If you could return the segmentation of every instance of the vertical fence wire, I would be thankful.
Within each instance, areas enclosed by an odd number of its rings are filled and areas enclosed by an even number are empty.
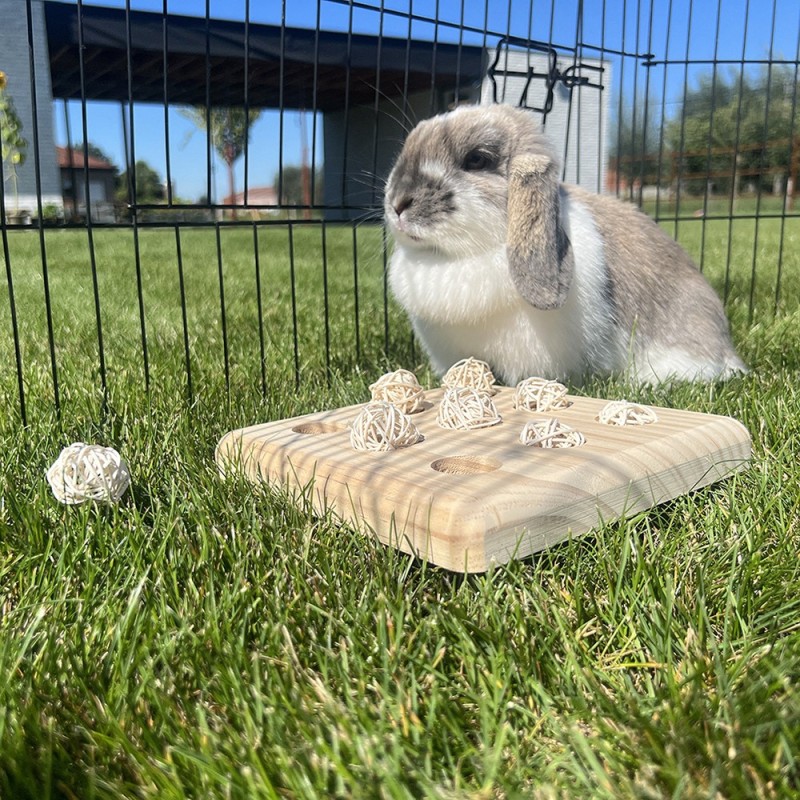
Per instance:
[[[279,63],[279,78],[278,95],[279,101],[278,154],[278,182],[277,193],[279,206],[284,200],[284,185],[283,181],[284,169],[284,133],[285,119],[284,115],[285,103],[285,71],[286,49],[286,0],[282,0],[281,11]]]
[[[620,62],[618,84],[620,88],[618,95],[616,137],[616,151],[619,155],[623,153],[622,123],[624,116],[624,105],[625,67],[626,59],[622,58]],[[623,6],[621,22],[621,33],[620,48],[622,52],[626,52],[627,0],[623,0]],[[615,193],[618,198],[621,195],[622,183],[622,171],[619,159],[615,177]],[[636,141],[633,137],[631,141]]]
[[[787,160],[789,166],[788,175],[784,185],[780,223],[779,249],[773,307],[773,313],[777,313],[780,303],[783,272],[784,245],[786,232],[786,224],[789,208],[790,194],[789,196],[790,186],[797,178],[797,172],[793,170],[793,165],[797,165],[796,159],[800,160],[800,137],[796,128],[798,105],[798,84],[800,80],[800,8],[799,6],[797,23],[795,27],[798,33],[795,49],[795,58],[789,132]],[[793,184],[792,191],[797,189]]]
[[[605,190],[603,183],[604,169],[607,164],[604,149],[607,145],[606,120],[604,116],[605,112],[605,99],[601,98],[598,111],[598,124],[599,134],[597,138],[597,161],[598,167],[595,191],[599,194]],[[602,0],[599,51],[598,57],[602,66],[605,60],[606,22],[607,0]],[[604,82],[605,87],[603,91],[608,92],[610,87]]]
[[[301,378],[300,371],[297,293],[297,284],[295,260],[295,242],[294,238],[295,226],[291,220],[288,224],[288,240],[290,275],[291,311],[292,325],[294,380],[296,391],[299,387]]]
[[[245,127],[244,142],[244,172],[243,205],[247,206],[249,202],[249,178],[250,162],[249,157],[250,125],[250,77],[251,63],[250,59],[251,15],[251,7],[250,0],[246,0],[245,9],[244,54],[244,123]],[[254,273],[256,288],[257,317],[259,348],[259,360],[261,379],[261,390],[262,398],[266,398],[267,391],[265,328],[263,308],[260,254],[259,247],[258,226],[254,223],[252,227],[253,237]]]
[[[123,123],[123,131],[129,130],[128,140],[130,149],[126,166],[129,208],[133,239],[140,340],[146,394],[150,393],[150,371],[144,297],[141,256],[136,171],[136,141],[134,115],[134,74],[132,58],[132,41],[130,0],[126,0],[126,56],[128,127]],[[164,79],[163,86],[165,106],[168,98],[167,63],[167,55],[166,0],[164,0],[164,16],[162,45],[164,56]],[[168,118],[165,114],[165,134],[167,138],[167,154],[169,151],[169,137]],[[169,162],[167,162],[167,179],[169,187],[170,176]],[[129,153],[126,147],[126,158]]]
[[[220,313],[223,354],[223,361],[226,395],[227,400],[230,401],[230,390],[231,386],[230,361],[227,316],[225,297],[225,284],[222,247],[221,240],[221,223],[217,220],[214,225],[217,266]]]
[[[684,78],[682,92],[682,102],[685,109],[689,91],[689,60],[691,51],[693,14],[693,0],[689,0],[685,50],[684,55]],[[681,197],[683,182],[683,169],[684,161],[683,157],[679,157],[677,164],[677,173],[675,177],[676,184],[675,191],[675,208],[673,234],[673,238],[678,239],[681,214]],[[686,131],[686,114],[681,114],[679,155],[684,152]]]
[[[325,363],[327,383],[330,385],[332,375],[331,352],[331,338],[329,304],[330,306],[328,263],[328,242],[326,221],[323,218],[320,223],[323,299],[324,315],[323,313],[324,329]]]
[[[312,87],[312,122],[311,157],[310,196],[302,198],[304,203],[316,207],[317,175],[317,167],[316,154],[317,149],[319,68],[321,16],[322,4],[318,2],[314,40],[314,61]],[[321,261],[323,292],[323,308],[326,381],[330,387],[332,375],[331,352],[330,317],[328,272],[327,229],[324,218],[320,222],[321,248]],[[305,213],[307,219],[312,215],[309,207]],[[306,146],[304,130],[302,148]]]
[[[483,24],[482,28],[483,32],[482,37],[482,45],[484,53],[487,53],[488,43],[488,31],[489,29],[488,22],[490,10],[489,5],[490,0],[485,0],[483,18]],[[460,35],[463,37],[463,30]]]
[[[317,8],[314,35],[314,61],[312,73],[312,119],[310,180],[306,179],[310,189],[308,196],[303,198],[303,204],[313,207],[316,201],[316,175],[317,167],[316,160],[318,117],[318,96],[319,74],[321,14],[322,3],[318,3]],[[307,208],[304,213],[306,219],[311,219],[311,209]],[[306,137],[304,128],[302,147],[306,146]],[[306,108],[300,112],[305,115]],[[304,163],[302,168],[307,169]]]
[[[263,308],[259,237],[258,230],[258,225],[254,222],[252,226],[253,240],[254,264],[256,291],[257,312],[259,347],[259,357],[261,380],[261,388],[262,398],[266,398],[267,392],[266,357],[265,328]]]
[[[717,90],[719,62],[719,49],[721,34],[722,10],[722,0],[718,0],[717,5],[715,28],[713,60],[711,84],[711,103],[709,111],[709,123],[707,140],[706,167],[707,174],[711,172],[713,141],[717,95]],[[699,267],[702,273],[705,266],[706,236],[709,202],[709,180],[706,179],[703,191],[703,206],[702,211]],[[729,271],[726,265],[724,299],[727,300],[729,276]],[[738,153],[738,134],[739,128],[737,123],[737,143],[734,148]],[[732,231],[729,225],[729,236]]]
[[[730,295],[734,213],[738,180],[738,163],[741,141],[742,112],[744,92],[745,69],[750,10],[750,0],[746,0],[742,41],[741,56],[739,64],[738,94],[736,116],[736,125],[734,138],[733,173],[729,195],[725,275],[723,297],[723,302],[727,303]],[[706,237],[707,213],[703,217],[702,228],[703,235],[702,244],[704,255]],[[710,130],[708,145],[708,157],[709,171],[711,171],[711,161],[712,139]],[[709,192],[709,181],[706,181],[706,190],[704,194],[705,209],[707,209]],[[722,0],[719,0],[720,16]],[[701,259],[701,269],[703,263]]]
[[[188,316],[186,298],[185,280],[181,236],[181,228],[178,224],[174,228],[177,267],[179,283],[179,290],[181,301],[181,316],[184,351],[184,361],[186,376],[187,401],[190,407],[194,402],[194,394],[192,376],[192,367],[188,326]]]
[[[176,262],[178,276],[184,363],[186,382],[187,403],[191,406],[194,402],[194,394],[190,346],[187,301],[182,244],[179,225],[174,227]],[[169,207],[173,204],[171,161],[171,147],[169,121],[169,33],[167,0],[163,1],[162,40],[162,54],[164,69],[164,77],[162,89],[164,107],[167,196]],[[143,297],[141,289],[141,267],[139,255],[138,224],[138,215],[135,194],[132,216],[136,253],[137,284],[140,309],[141,332],[143,343],[146,343],[146,334]],[[128,38],[128,57],[130,60],[131,42]],[[132,80],[132,69],[129,61],[129,80]],[[148,363],[145,357],[145,371],[149,373]],[[129,88],[129,96],[132,97],[132,84]],[[132,184],[136,192],[136,180]],[[131,125],[133,125],[133,116],[131,112]],[[210,203],[211,198],[210,193],[207,198]],[[132,108],[132,101],[128,106]]]
[[[663,181],[663,163],[665,143],[666,100],[668,92],[669,55],[671,51],[670,47],[671,43],[670,35],[672,28],[673,6],[673,0],[669,0],[667,11],[667,22],[665,34],[664,52],[665,56],[661,87],[661,93],[662,97],[660,109],[659,136],[656,176],[656,186],[657,184],[654,219],[659,222],[661,216],[661,203],[662,193],[661,188]],[[651,3],[650,25],[651,29],[653,25],[654,3]],[[652,53],[652,46],[647,49]]]
[[[411,65],[411,44],[413,37],[414,7],[414,0],[409,0],[409,11],[407,21],[407,26],[405,46],[405,53],[403,69],[403,88],[402,92],[403,104],[403,117],[410,125],[413,118],[409,97],[410,63]]]
[[[565,137],[564,165],[562,169],[565,170],[568,162],[570,135],[572,128],[573,98],[577,87],[577,112],[575,158],[575,182],[580,184],[581,166],[580,160],[581,150],[581,141],[580,137],[581,131],[580,110],[581,88],[579,83],[575,88],[570,89],[570,101],[567,108],[567,117]],[[576,12],[575,33],[576,48],[573,54],[573,60],[572,67],[576,71],[582,55],[583,21],[583,13],[584,7],[583,0],[579,0]]]
[[[27,426],[28,422],[26,406],[22,355],[18,320],[7,228],[5,224],[0,224],[0,235],[5,268],[9,305],[9,310],[15,362],[20,419],[23,426]],[[4,223],[6,218],[5,177],[3,158],[0,158],[0,222]]]
[[[637,132],[638,124],[636,109],[639,99],[639,77],[640,71],[634,68],[633,75],[633,88],[632,93],[634,110],[631,116],[632,126],[632,140],[634,153],[637,140]],[[636,53],[640,52],[641,18],[641,8],[642,0],[637,0],[636,4],[635,23],[634,50]],[[631,199],[641,208],[642,204],[642,186],[640,180],[639,185],[634,194],[631,195]],[[646,116],[642,120],[642,136],[643,144],[646,137]],[[631,190],[635,189],[632,185]]]
[[[762,187],[760,179],[757,188],[751,268],[750,285],[748,304],[748,321],[752,323],[754,312],[756,275],[756,269],[758,258],[758,250],[760,226],[759,216],[760,217],[762,197]],[[765,145],[759,155],[759,165],[758,176],[763,175],[764,165],[764,155],[768,134],[772,79],[772,66],[771,62],[767,65],[766,96],[764,107],[763,141]],[[772,7],[772,15],[770,29],[769,53],[771,59],[774,50],[776,23],[777,19],[776,12],[777,0],[773,0]]]
[[[348,204],[348,162],[350,151],[350,128],[351,78],[353,59],[353,40],[354,6],[350,4],[348,10],[347,36],[346,43],[346,68],[344,92],[344,113],[342,155],[341,196],[341,203],[343,208]],[[354,311],[353,318],[355,351],[357,363],[361,361],[361,351],[359,293],[359,266],[357,229],[355,221],[351,227],[352,234],[353,282],[353,303]]]
[[[163,0],[162,13],[162,43],[163,77],[162,87],[163,95],[163,119],[165,143],[166,200],[168,208],[173,206],[173,186],[171,162],[169,99],[170,72],[169,67],[169,45],[168,0]],[[127,45],[130,49],[130,41]]]
[[[77,6],[78,18],[79,66],[81,101],[81,115],[83,136],[84,182],[84,193],[86,210],[85,219],[92,285],[98,349],[99,368],[102,396],[102,416],[106,415],[108,403],[108,391],[100,296],[93,225],[93,216],[91,202],[91,190],[89,172],[89,131],[87,110],[86,83],[83,37],[83,7],[82,0],[78,0]],[[41,195],[38,200],[41,204]]]
[[[461,93],[462,89],[461,84],[461,69],[463,53],[466,3],[460,3],[460,14],[457,41],[455,76],[453,91],[456,105],[460,102]],[[438,4],[437,6],[437,15],[438,13]]]
[[[507,40],[510,38],[512,30],[512,18],[513,4],[512,0],[508,0],[505,11],[505,23],[504,34]],[[508,61],[510,53],[510,49],[506,48],[506,63],[503,75],[503,92],[502,96],[505,101],[508,88],[508,84],[510,68]],[[552,7],[551,10],[551,27],[549,36],[552,41]],[[555,0],[551,0],[551,5],[554,5]]]
[[[205,99],[204,108],[206,131],[206,166],[207,204],[214,205],[216,201],[215,189],[212,178],[213,169],[212,150],[213,145],[212,124],[211,85],[210,26],[211,19],[210,14],[210,0],[206,0],[205,5],[204,28],[205,38]]]
[[[353,315],[354,331],[354,336],[356,359],[359,363],[361,359],[360,313],[359,292],[359,265],[358,244],[357,227],[354,223],[352,227],[353,279],[353,289],[354,311]]]
[[[439,37],[439,0],[435,0],[434,21],[431,58],[430,83],[429,115],[434,115],[437,111],[446,110],[438,108],[437,97],[437,53]],[[454,105],[457,104],[457,97],[454,95]]]
[[[648,149],[647,144],[648,126],[650,118],[651,88],[651,69],[646,61],[644,72],[645,85],[644,90],[644,100],[642,134],[640,176],[639,207],[643,205],[644,196],[643,195],[646,178],[645,166]],[[654,0],[650,0],[647,30],[647,41],[646,52],[649,58],[653,51],[653,28]],[[659,124],[659,129],[663,132],[663,118]]]
[[[371,193],[373,197],[377,194],[379,138],[381,124],[380,103],[382,95],[381,81],[385,16],[385,0],[380,0],[380,5],[376,46],[376,68],[373,104],[373,116],[374,120],[372,142]],[[384,224],[382,228],[382,283],[384,334],[383,347],[384,356],[389,354],[388,284],[388,251],[387,232]],[[403,124],[406,124],[405,110],[403,108]]]
[[[244,81],[243,94],[244,126],[244,149],[243,156],[244,160],[243,175],[243,205],[247,206],[249,202],[249,170],[250,108],[250,0],[246,0],[245,5],[244,36],[244,68],[243,77]],[[232,197],[232,203],[236,203],[236,199]]]
[[[73,218],[77,216],[77,173],[75,165],[75,157],[74,143],[71,131],[71,123],[69,111],[68,101],[64,99],[64,117],[67,146],[67,152],[69,175],[69,183],[72,193],[72,214]],[[127,147],[125,152],[127,153]]]

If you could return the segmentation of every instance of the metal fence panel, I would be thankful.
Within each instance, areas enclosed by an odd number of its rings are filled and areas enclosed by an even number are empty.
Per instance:
[[[11,141],[12,117],[5,105],[0,220],[5,286],[2,301],[3,393],[26,423],[32,401],[61,413],[67,384],[94,385],[102,408],[119,377],[148,394],[166,370],[177,374],[190,405],[215,380],[228,396],[245,380],[260,385],[263,395],[274,376],[299,384],[414,350],[409,331],[387,293],[385,236],[381,226],[381,187],[403,138],[415,121],[465,102],[506,102],[528,106],[564,154],[564,179],[640,204],[693,252],[701,268],[710,270],[727,303],[745,303],[749,315],[778,312],[797,300],[790,240],[799,230],[795,196],[800,158],[800,10],[794,0],[700,4],[689,0],[605,0],[564,4],[486,0],[482,3],[414,0],[389,6],[382,0],[200,3],[188,17],[174,3],[119,0],[110,7],[53,0],[1,0],[0,59],[4,99],[12,98],[26,147]],[[743,251],[750,259],[745,280],[738,262]],[[772,300],[768,310],[759,299],[766,284]]]

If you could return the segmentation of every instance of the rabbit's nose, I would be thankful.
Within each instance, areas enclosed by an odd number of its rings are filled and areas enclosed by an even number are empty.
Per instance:
[[[398,217],[408,208],[413,204],[413,197],[407,195],[403,197],[397,202],[393,206],[396,213]]]

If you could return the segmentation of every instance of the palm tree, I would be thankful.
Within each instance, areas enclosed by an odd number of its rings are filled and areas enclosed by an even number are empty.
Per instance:
[[[206,108],[205,106],[192,106],[181,109],[181,113],[195,124],[199,129],[208,131],[214,148],[227,167],[229,190],[229,196],[233,197],[236,193],[234,164],[246,148],[251,127],[260,116],[261,111],[235,106]],[[232,216],[236,218],[235,208]]]

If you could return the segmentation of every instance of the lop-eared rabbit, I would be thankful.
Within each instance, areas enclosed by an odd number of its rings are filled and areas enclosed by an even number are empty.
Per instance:
[[[619,374],[640,382],[657,383],[673,379],[720,380],[747,369],[731,344],[728,322],[719,299],[689,257],[673,239],[633,205],[560,183],[559,161],[530,111],[505,105],[464,106],[420,123],[409,135],[389,177],[385,194],[385,217],[395,242],[388,269],[391,290],[408,314],[434,369],[441,374],[457,361],[470,355],[488,362],[499,379],[511,385],[530,375],[579,382],[592,374]]]

